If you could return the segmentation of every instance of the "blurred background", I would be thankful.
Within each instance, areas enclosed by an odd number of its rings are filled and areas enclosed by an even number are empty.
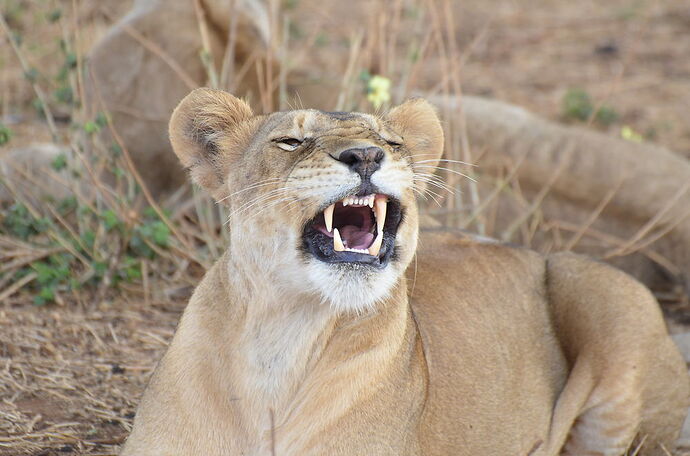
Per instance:
[[[139,0],[0,0],[0,405],[0,454],[115,454],[129,430],[138,399],[196,282],[222,251],[227,234],[222,225],[228,210],[188,185],[166,141],[166,126],[171,109],[194,86],[215,86],[245,97],[258,113],[302,107],[382,113],[410,96],[426,96],[438,105],[446,134],[445,161],[435,171],[440,180],[421,201],[427,227],[465,230],[547,252],[564,249],[587,253],[623,268],[654,289],[678,343],[690,347],[690,190],[690,50],[690,1],[440,0],[344,1],[328,0]],[[461,104],[468,93],[474,101]]]

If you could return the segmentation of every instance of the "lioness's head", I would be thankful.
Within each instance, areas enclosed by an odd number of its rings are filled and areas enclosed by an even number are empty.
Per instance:
[[[386,297],[412,259],[416,248],[418,231],[415,192],[422,192],[424,178],[415,173],[415,165],[428,167],[439,159],[443,149],[443,133],[434,109],[428,102],[418,99],[408,101],[381,117],[360,113],[328,112],[313,110],[299,110],[256,116],[246,103],[223,91],[198,88],[183,100],[173,114],[170,125],[171,144],[183,165],[190,171],[193,181],[208,190],[216,200],[229,206],[230,252],[235,258],[272,277],[277,290],[316,293],[338,309],[363,309]]]

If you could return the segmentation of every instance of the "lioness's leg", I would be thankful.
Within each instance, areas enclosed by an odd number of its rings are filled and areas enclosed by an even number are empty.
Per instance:
[[[564,442],[563,455],[618,455],[624,453],[637,434],[644,442],[640,455],[663,454],[663,448],[672,448],[687,410],[690,387],[683,360],[668,336],[658,304],[646,288],[625,274],[605,265],[592,262],[571,254],[559,254],[548,257],[547,287],[555,328],[566,357],[573,368],[555,409],[550,442],[555,451]]]

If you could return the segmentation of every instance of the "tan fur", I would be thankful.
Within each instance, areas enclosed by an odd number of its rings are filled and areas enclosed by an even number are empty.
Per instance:
[[[243,102],[224,92],[198,89],[181,102],[171,121],[172,144],[194,180],[230,207],[230,244],[226,253],[205,276],[186,309],[171,344],[145,392],[122,455],[549,455],[622,454],[635,438],[646,440],[641,455],[659,455],[676,440],[688,402],[688,380],[682,359],[668,337],[659,308],[648,290],[622,272],[571,254],[540,255],[528,250],[478,241],[461,233],[423,232],[417,249],[418,219],[413,190],[417,157],[441,157],[442,131],[432,107],[422,99],[409,101],[382,118],[356,113],[341,116],[308,109],[254,117]],[[327,202],[359,187],[359,176],[328,155],[354,145],[383,147],[386,157],[371,181],[400,200],[406,214],[396,236],[396,258],[383,270],[323,264],[299,249],[302,226]],[[282,151],[270,140],[286,136],[309,140],[302,152]],[[237,212],[254,198],[261,202],[243,215]],[[403,142],[401,147],[389,146],[386,141]]]
[[[598,233],[624,241],[633,237],[665,210],[651,231],[644,233],[642,254],[632,255],[624,249],[616,253],[616,245],[588,235],[572,246],[573,250],[605,258],[651,286],[676,278],[690,291],[690,191],[678,195],[690,178],[690,164],[688,160],[660,147],[620,140],[580,128],[565,128],[538,118],[517,107],[474,97],[465,97],[464,109],[472,151],[483,157],[479,168],[481,190],[487,194],[494,191],[491,178],[504,176],[506,164],[509,168],[527,154],[515,177],[529,197],[536,195],[566,159],[567,164],[539,209],[547,222],[567,222],[576,228],[585,225],[607,194],[623,182],[591,227]],[[181,186],[184,177],[170,152],[165,132],[170,112],[189,89],[167,62],[132,37],[128,27],[136,30],[158,46],[198,84],[204,84],[205,71],[198,54],[201,44],[193,2],[188,0],[136,0],[134,9],[92,51],[90,60],[96,86],[104,105],[94,96],[90,98],[94,110],[108,109],[118,130],[149,187],[158,195]],[[231,14],[230,3],[217,0],[202,0],[200,4],[209,24],[209,34],[217,67],[227,52],[229,24],[237,23],[234,69],[249,68],[235,89],[257,105],[259,89],[253,64],[245,66],[251,56],[263,57],[269,42],[266,5],[260,0],[236,1],[236,15]],[[319,60],[311,61],[308,53],[298,66],[288,73],[288,94],[298,93],[304,105],[330,110],[333,96],[339,89],[341,75],[329,73],[329,65]],[[509,194],[500,194],[498,216],[494,232],[500,235],[524,211]],[[555,230],[553,236],[539,236],[531,240],[533,247],[549,251],[556,237],[567,242],[577,234],[571,230]],[[458,100],[438,97],[432,100],[444,112],[452,112],[456,122],[460,105]],[[349,14],[339,18],[345,28],[361,25],[362,15]],[[666,204],[673,199],[676,203],[666,211]],[[314,74],[319,74],[319,84],[314,84]],[[434,79],[442,80],[446,75],[436,74]]]

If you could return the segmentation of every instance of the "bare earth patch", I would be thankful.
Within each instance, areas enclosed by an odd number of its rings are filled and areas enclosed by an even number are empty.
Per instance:
[[[97,309],[75,307],[57,308],[37,308],[33,306],[4,307],[0,312],[0,444],[0,455],[116,454],[119,445],[128,433],[141,392],[173,333],[184,302],[145,306],[140,302],[127,303],[122,301],[116,304],[104,305]]]

